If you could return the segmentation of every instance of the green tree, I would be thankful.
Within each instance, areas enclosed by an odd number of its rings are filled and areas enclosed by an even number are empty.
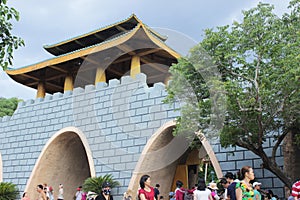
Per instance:
[[[280,17],[273,13],[274,7],[268,4],[259,3],[256,7],[243,12],[243,19],[241,23],[235,21],[230,27],[229,25],[205,30],[205,36],[201,43],[192,49],[190,55],[184,59],[180,59],[178,64],[172,66],[170,70],[173,76],[168,91],[167,103],[180,99],[185,99],[183,111],[176,128],[177,133],[186,129],[186,122],[195,131],[195,127],[207,135],[217,129],[209,128],[214,120],[224,123],[220,130],[220,142],[223,147],[238,146],[248,149],[257,155],[262,159],[262,167],[271,171],[290,188],[292,184],[291,178],[280,167],[277,163],[276,156],[278,149],[288,134],[293,134],[299,137],[299,122],[300,96],[299,92],[300,56],[300,0],[292,0],[289,6],[290,12]],[[220,71],[219,82],[215,80],[208,81],[204,79],[214,66]],[[273,148],[270,154],[263,148],[267,137],[273,138]],[[181,85],[187,85],[192,89],[192,93],[184,89],[179,89]],[[225,90],[226,98],[219,98],[223,101],[218,101],[218,93],[222,94]],[[222,109],[215,109],[223,104],[226,110],[222,119]],[[206,88],[202,81],[206,82]],[[215,84],[214,88],[209,86]]]
[[[13,183],[1,182],[0,185],[0,200],[14,200],[18,199],[19,196],[19,192],[17,186],[14,184]]]
[[[19,20],[19,13],[13,8],[9,7],[6,5],[7,1],[5,0],[0,0],[0,63],[1,67],[5,70],[9,65],[12,65],[13,55],[13,51],[19,47],[20,46],[24,46],[24,42],[22,39],[11,34],[12,26],[11,20]]]
[[[102,184],[106,182],[109,182],[111,184],[111,188],[113,188],[119,185],[120,185],[118,181],[114,180],[113,176],[110,174],[105,174],[107,175],[96,177],[91,177],[85,180],[83,186],[83,190],[87,192],[89,191],[94,192],[97,194],[100,194],[102,191]]]
[[[0,117],[7,116],[12,116],[14,112],[17,108],[19,102],[23,100],[21,100],[16,98],[5,99],[7,98],[0,98]]]

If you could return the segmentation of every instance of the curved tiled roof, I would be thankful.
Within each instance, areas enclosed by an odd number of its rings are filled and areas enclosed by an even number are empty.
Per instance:
[[[105,52],[115,54],[116,50],[122,52],[123,57],[115,58],[118,59],[111,62],[112,68],[108,69],[108,78],[118,78],[123,75],[129,66],[132,55],[136,55],[141,57],[141,62],[146,63],[163,63],[168,66],[177,61],[175,60],[181,56],[179,54],[164,43],[165,38],[164,38],[141,22],[139,22],[129,30],[119,32],[106,39],[94,44],[84,45],[79,48],[69,49],[64,54],[61,50],[58,55],[53,58],[49,59],[33,64],[16,69],[8,68],[5,72],[15,81],[33,88],[37,88],[39,82],[47,82],[45,87],[47,93],[61,92],[63,90],[64,82],[64,78],[67,74],[71,74],[75,75],[79,69],[81,64],[85,62],[92,64],[90,70],[95,70],[98,65],[103,64],[103,60],[96,60],[100,58],[103,59],[100,55],[106,55]],[[59,43],[52,45],[53,50],[64,45],[78,43],[80,38],[87,38],[91,35],[96,35],[94,34],[87,34],[81,37],[78,37]],[[157,71],[165,73],[168,71],[166,68],[162,69],[160,65],[150,64],[147,70]],[[96,55],[97,59],[93,60],[90,55]],[[133,20],[137,19],[134,15],[130,18]],[[139,45],[141,46],[136,48],[135,45]],[[94,74],[95,72],[90,73]]]
[[[46,50],[50,53],[56,56],[57,56],[74,51],[80,49],[88,47],[96,44],[101,43],[112,38],[130,31],[139,24],[143,24],[142,23],[133,13],[129,18],[126,19],[121,21],[90,32],[70,39],[68,39],[58,43],[50,45],[45,45],[44,48]],[[163,41],[165,41],[166,37],[161,35],[155,31],[148,27],[146,28],[157,37]]]

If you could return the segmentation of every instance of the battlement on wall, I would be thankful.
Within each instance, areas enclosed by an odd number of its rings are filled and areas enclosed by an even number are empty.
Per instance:
[[[115,79],[109,80],[108,84],[106,83],[101,82],[96,85],[87,85],[83,88],[81,87],[77,87],[72,91],[67,91],[64,93],[58,92],[51,95],[47,94],[44,98],[40,98],[32,99],[25,101],[19,102],[18,106],[14,114],[18,113],[19,109],[24,107],[31,106],[32,106],[39,103],[51,102],[52,100],[56,100],[72,96],[80,95],[102,90],[109,89],[113,89],[116,87],[125,85],[136,82],[138,84],[142,85],[142,88],[144,92],[149,93],[150,96],[157,96],[157,94],[163,92],[166,94],[166,89],[165,91],[166,85],[163,83],[159,82],[154,84],[153,87],[148,87],[147,83],[146,82],[147,78],[147,74],[141,73],[136,75],[134,79],[130,76],[124,76],[119,80],[120,79]],[[5,116],[0,118],[0,122],[8,122],[14,115],[10,116]]]

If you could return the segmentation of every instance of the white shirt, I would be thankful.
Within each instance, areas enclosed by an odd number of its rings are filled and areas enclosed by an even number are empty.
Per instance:
[[[209,198],[209,196],[211,192],[210,190],[206,188],[204,191],[196,190],[192,193],[194,193],[194,199],[197,200],[208,200]]]

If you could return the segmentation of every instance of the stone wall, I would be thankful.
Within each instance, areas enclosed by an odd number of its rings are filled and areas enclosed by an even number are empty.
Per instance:
[[[97,86],[89,85],[84,88],[77,88],[64,94],[58,93],[48,95],[43,99],[28,100],[19,104],[18,108],[12,117],[7,116],[0,119],[0,152],[2,156],[3,174],[3,181],[12,182],[18,186],[20,191],[24,191],[25,187],[38,158],[46,143],[60,130],[66,127],[75,127],[83,131],[89,146],[95,166],[96,176],[111,174],[120,182],[121,186],[114,191],[116,197],[120,197],[127,188],[134,169],[144,147],[151,136],[157,129],[167,122],[173,120],[181,113],[175,110],[180,104],[168,105],[161,103],[166,96],[165,85],[160,82],[149,88],[146,84],[146,78],[145,74],[139,74],[134,80],[128,76],[123,77],[119,80],[110,80],[108,84],[100,82]],[[224,173],[228,171],[235,171],[244,165],[254,166],[256,177],[265,185],[273,189],[276,195],[282,191],[282,183],[269,172],[260,168],[260,159],[252,153],[239,148],[229,149],[223,149],[217,144],[214,150]],[[278,153],[278,159],[282,164],[282,154]],[[271,139],[265,148],[269,149],[271,145]]]

